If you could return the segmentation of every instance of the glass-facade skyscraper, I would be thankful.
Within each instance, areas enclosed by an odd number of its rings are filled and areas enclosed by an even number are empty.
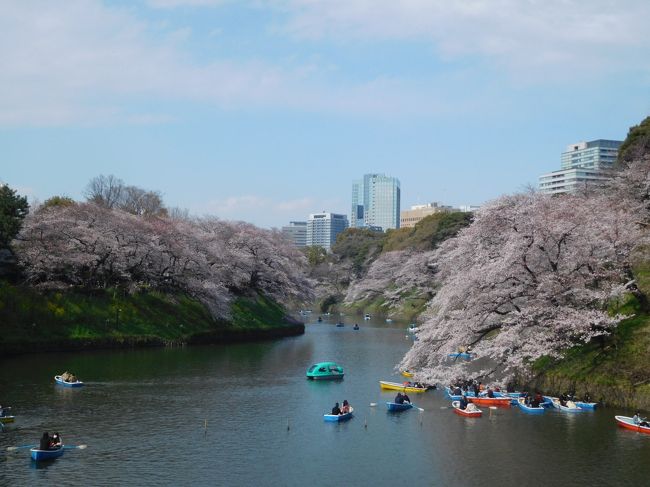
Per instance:
[[[397,178],[379,174],[365,174],[362,180],[353,181],[352,190],[351,227],[358,228],[379,228],[383,230],[400,228],[400,204],[401,194],[400,183]]]

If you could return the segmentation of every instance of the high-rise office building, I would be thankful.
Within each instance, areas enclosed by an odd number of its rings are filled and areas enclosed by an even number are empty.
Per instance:
[[[306,246],[320,246],[329,251],[335,242],[339,233],[348,228],[348,220],[346,215],[324,212],[320,213],[310,214],[307,222],[306,241]]]
[[[305,247],[307,244],[307,221],[291,221],[288,226],[283,226],[281,232],[297,247]]]
[[[369,227],[375,227],[383,230],[400,228],[400,206],[401,192],[399,179],[381,174],[365,174],[362,180],[353,181],[352,190],[351,226],[356,228]]]
[[[588,185],[601,184],[611,178],[611,170],[616,160],[622,141],[599,139],[588,142],[581,142],[569,145],[566,150],[561,156],[561,169],[544,174],[539,177],[539,186],[540,192],[548,194],[557,194],[574,192]]]

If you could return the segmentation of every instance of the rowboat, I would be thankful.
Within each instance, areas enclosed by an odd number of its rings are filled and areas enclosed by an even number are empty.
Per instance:
[[[334,362],[322,362],[311,365],[306,372],[306,377],[311,380],[331,380],[342,379],[344,376],[344,372],[343,368]]]
[[[3,416],[1,417],[0,418],[0,423],[4,424],[13,423],[15,420],[15,416]]]
[[[64,451],[64,446],[62,445],[55,449],[41,450],[37,448],[31,448],[30,452],[32,460],[37,461],[48,460],[57,458],[63,455]]]
[[[339,422],[346,421],[352,418],[353,416],[353,408],[351,407],[349,412],[347,413],[338,415],[326,414],[323,415],[324,419],[324,421],[329,422]]]
[[[588,402],[576,401],[575,404],[582,409],[593,410],[595,410],[597,406],[597,403],[593,402]]]
[[[411,378],[413,377],[413,373],[410,372],[406,370],[402,370],[401,373],[404,377]]]
[[[480,398],[472,397],[467,397],[470,402],[480,405],[489,406],[510,407],[512,398],[507,397],[498,398],[478,397]]]
[[[646,426],[642,426],[635,424],[633,418],[629,417],[621,416],[615,416],[615,419],[618,425],[621,427],[642,433],[650,434],[650,427]]]
[[[413,405],[410,403],[404,403],[400,404],[392,402],[386,402],[387,407],[388,411],[397,412],[403,411],[406,410],[413,408]]]
[[[517,402],[518,407],[523,411],[530,414],[543,414],[545,410],[541,405],[539,407],[535,407],[527,406],[525,403],[525,398],[519,398]]]
[[[426,387],[420,387],[408,386],[400,383],[385,381],[379,381],[381,389],[389,390],[393,390],[405,392],[410,393],[420,393],[426,391]]]
[[[474,405],[470,403],[465,409],[460,409],[460,401],[453,401],[452,404],[455,414],[466,417],[481,417],[483,412]]]
[[[464,352],[460,353],[454,353],[448,354],[448,357],[456,359],[461,358],[461,359],[470,360],[474,357],[474,355],[470,353]]]
[[[353,328],[353,330],[359,330],[360,328],[358,324],[355,324]]]
[[[462,399],[462,394],[453,394],[452,390],[448,387],[445,388],[445,393],[446,395],[449,399],[458,401]]]
[[[81,387],[85,384],[83,382],[78,380],[75,382],[70,382],[64,381],[60,375],[58,375],[54,377],[54,378],[57,384],[67,387]]]
[[[344,323],[340,322],[341,323],[337,323],[336,326],[337,327],[343,327],[345,326]]]
[[[567,404],[573,404],[573,406],[564,406],[560,404],[559,409],[564,412],[573,413],[583,412],[584,410],[576,405],[572,401],[568,401]]]

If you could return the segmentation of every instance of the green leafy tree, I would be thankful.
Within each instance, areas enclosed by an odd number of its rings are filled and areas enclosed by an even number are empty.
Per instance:
[[[342,260],[348,260],[352,262],[352,268],[356,276],[362,275],[371,261],[381,252],[385,236],[384,232],[379,232],[366,229],[349,228],[338,234],[336,243],[332,247],[332,252]]]
[[[9,244],[15,237],[21,229],[22,223],[29,210],[29,206],[26,197],[20,196],[6,184],[0,187],[0,249],[9,248]]]
[[[463,228],[468,226],[471,222],[473,217],[471,213],[459,212],[442,212],[425,217],[412,228],[402,228],[398,230],[391,230],[387,232],[383,252],[390,251],[412,249],[421,250],[425,251],[434,249],[441,243],[449,238],[453,237]]]
[[[53,196],[45,201],[38,209],[38,211],[42,211],[51,208],[74,206],[76,203],[74,200],[66,196]]]
[[[620,148],[618,154],[617,165],[620,167],[626,167],[633,161],[641,159],[650,152],[650,117],[646,117],[640,124],[630,128],[626,139]]]
[[[327,251],[323,247],[319,246],[308,246],[303,248],[303,250],[308,260],[310,266],[314,267],[322,263],[326,260],[327,255]]]

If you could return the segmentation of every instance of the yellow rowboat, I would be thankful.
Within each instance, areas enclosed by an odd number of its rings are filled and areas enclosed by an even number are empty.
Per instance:
[[[419,393],[427,391],[425,387],[417,387],[406,385],[400,383],[385,381],[379,381],[381,389],[388,390],[392,390],[410,393]]]
[[[4,424],[13,423],[15,419],[15,417],[14,416],[4,416],[0,417],[0,423]]]
[[[413,377],[413,373],[410,372],[406,370],[402,371],[401,370],[401,374],[405,377],[409,378]]]

